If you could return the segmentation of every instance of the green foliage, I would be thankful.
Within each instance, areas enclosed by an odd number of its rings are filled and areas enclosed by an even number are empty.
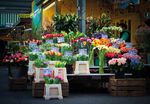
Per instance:
[[[23,53],[28,53],[29,51],[29,47],[27,46],[20,46],[20,47],[19,51]]]
[[[29,53],[29,59],[30,61],[34,61],[34,60],[38,59],[38,54],[34,53]]]
[[[61,60],[67,63],[68,64],[72,64],[76,61],[75,57],[71,56],[63,56]]]
[[[62,62],[58,61],[60,62],[56,62],[55,65],[56,68],[65,68],[66,62]]]
[[[78,54],[75,56],[77,61],[88,61],[89,57],[88,55],[82,55]]]
[[[40,59],[36,59],[34,63],[35,67],[40,68],[46,68],[48,65],[45,61]]]
[[[59,33],[62,31],[64,31],[68,33],[70,31],[74,31],[74,32],[78,30],[78,26],[79,20],[78,16],[71,14],[62,15],[60,14],[56,14],[53,18],[55,30]]]

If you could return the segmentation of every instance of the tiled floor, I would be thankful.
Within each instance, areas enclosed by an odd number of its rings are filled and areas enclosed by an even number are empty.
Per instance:
[[[32,97],[32,93],[30,89],[26,91],[16,91],[18,92],[13,91],[9,91],[8,88],[8,82],[7,78],[8,78],[7,72],[7,68],[4,67],[0,67],[0,104],[150,104],[150,96],[136,97],[114,97],[108,94],[104,93],[90,93],[86,92],[82,93],[70,93],[69,97],[67,97],[62,100],[52,99],[54,100],[48,100],[46,101],[42,98],[34,98]]]

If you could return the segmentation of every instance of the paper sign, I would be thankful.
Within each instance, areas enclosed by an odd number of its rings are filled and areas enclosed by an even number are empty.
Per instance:
[[[82,55],[87,55],[87,49],[79,49],[79,54]]]
[[[53,39],[48,39],[47,38],[46,43],[52,44],[53,43]]]
[[[43,54],[39,54],[38,57],[39,59],[44,60],[46,59],[46,56]]]
[[[59,52],[59,48],[58,48],[54,46],[52,46],[51,49],[52,50],[56,52]]]
[[[60,43],[64,42],[64,37],[58,37],[57,40],[58,43]]]
[[[29,47],[36,47],[37,45],[37,43],[35,42],[30,42],[29,45]]]
[[[43,70],[43,74],[46,76],[47,75],[52,75],[53,74],[53,70],[52,70],[48,68],[47,68]]]
[[[64,54],[64,56],[72,56],[73,54],[73,52],[71,51],[65,51]]]

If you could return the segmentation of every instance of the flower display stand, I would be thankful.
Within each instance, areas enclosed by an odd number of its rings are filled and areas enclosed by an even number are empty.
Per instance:
[[[62,92],[61,84],[45,84],[44,92],[44,96],[45,100],[50,100],[48,99],[54,98],[63,99]]]
[[[75,65],[75,69],[74,73],[77,74],[90,74],[89,66],[89,62],[87,61],[76,61]]]
[[[49,68],[53,70],[55,69],[55,63],[59,61],[50,61],[48,62],[49,64]]]
[[[111,94],[111,95],[116,96],[141,96],[145,95],[145,88],[146,90],[145,86],[145,82],[146,83],[145,79],[140,78],[136,78],[132,79],[134,78],[120,79],[110,78],[109,85],[110,90],[109,88],[109,90]]]
[[[34,61],[30,61],[29,59],[28,71],[28,75],[33,75],[34,73],[34,67],[33,69],[34,65],[33,67]]]
[[[37,82],[44,81],[43,76],[43,70],[48,68],[36,68],[35,66],[35,68],[34,81]]]
[[[40,98],[38,97],[43,97],[44,93],[44,90],[45,82],[43,81],[37,83],[34,81],[33,80],[32,87],[32,96],[35,97]]]
[[[67,77],[67,73],[66,75],[67,71],[66,73],[66,68],[55,68],[55,72],[54,70],[55,74],[53,75],[58,76],[59,76],[63,78],[64,80],[64,82],[68,82]]]

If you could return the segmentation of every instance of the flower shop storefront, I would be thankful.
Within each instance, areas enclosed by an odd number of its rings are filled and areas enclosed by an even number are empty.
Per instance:
[[[32,36],[32,39],[25,40],[21,40],[18,42],[10,42],[8,45],[8,51],[6,55],[2,61],[8,68],[9,82],[10,80],[9,87],[12,90],[22,90],[27,89],[27,86],[32,86],[32,97],[42,97],[47,100],[54,98],[63,99],[63,97],[69,97],[69,93],[74,90],[82,91],[86,91],[96,89],[100,90],[101,88],[104,89],[112,95],[115,96],[142,96],[146,94],[147,89],[146,83],[148,78],[150,78],[147,74],[147,77],[144,70],[146,63],[142,62],[142,58],[139,54],[139,50],[131,43],[124,40],[120,38],[120,34],[123,30],[121,26],[112,25],[111,21],[111,17],[105,13],[101,14],[100,18],[86,18],[86,24],[87,32],[79,31],[79,27],[80,17],[76,15],[72,14],[65,14],[67,15],[58,14],[54,15],[53,19],[53,23],[45,30],[40,29],[40,33]],[[41,3],[43,6],[38,6],[41,13],[43,8],[47,4]],[[36,14],[34,18],[37,16]]]

